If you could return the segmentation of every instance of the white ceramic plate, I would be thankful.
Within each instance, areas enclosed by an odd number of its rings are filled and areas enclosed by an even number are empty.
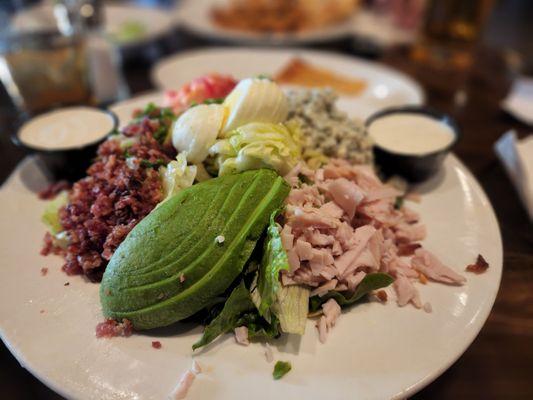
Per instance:
[[[122,48],[127,48],[141,45],[158,38],[169,32],[172,28],[174,24],[174,18],[167,12],[156,8],[140,7],[132,5],[105,5],[103,9],[104,11],[104,20],[105,32],[113,37],[120,31],[125,23],[135,23],[141,26],[144,31],[137,37],[124,41],[117,41],[118,45]],[[48,3],[43,4],[32,7],[15,15],[12,21],[14,27],[21,30],[40,29],[49,29],[56,26],[56,21],[54,17],[52,6]]]
[[[366,81],[368,87],[358,96],[341,96],[337,104],[339,108],[347,112],[352,116],[364,119],[373,113],[389,106],[412,105],[422,104],[424,100],[424,95],[420,86],[408,76],[380,64],[353,57],[324,52],[295,49],[261,49],[241,48],[237,49],[221,48],[210,49],[181,53],[162,60],[153,67],[152,74],[152,79],[155,85],[162,89],[177,89],[190,80],[204,74],[215,72],[232,75],[240,79],[264,74],[273,75],[280,70],[294,57],[299,57],[317,66],[321,66],[343,75]]]
[[[344,313],[324,345],[318,342],[316,330],[310,320],[303,340],[285,337],[274,345],[274,358],[292,362],[293,370],[280,381],[274,381],[271,376],[273,365],[266,362],[263,348],[259,343],[241,348],[228,334],[195,356],[204,369],[190,391],[188,399],[236,400],[253,398],[257,400],[278,399],[400,399],[411,395],[437,377],[461,355],[477,335],[489,314],[498,290],[502,269],[502,248],[499,228],[492,208],[485,194],[467,169],[451,154],[446,160],[442,171],[418,190],[424,194],[422,203],[412,206],[420,212],[430,234],[423,246],[433,251],[447,264],[461,271],[481,253],[490,263],[490,269],[483,275],[466,274],[469,281],[461,287],[438,284],[419,285],[423,302],[430,301],[434,311],[429,314],[409,306],[398,308],[394,302],[361,304]],[[96,323],[102,321],[97,284],[85,282],[81,277],[69,277],[60,271],[61,260],[56,257],[41,258],[39,252],[45,230],[39,220],[45,203],[37,199],[34,192],[46,184],[33,159],[27,159],[16,170],[0,190],[0,335],[21,364],[54,390],[69,398],[84,399],[164,399],[172,390],[181,375],[191,364],[191,345],[199,338],[201,327],[182,325],[130,337],[97,340],[94,335]],[[163,347],[158,351],[151,347],[151,340],[160,340]],[[41,267],[49,267],[48,276],[40,276]]]

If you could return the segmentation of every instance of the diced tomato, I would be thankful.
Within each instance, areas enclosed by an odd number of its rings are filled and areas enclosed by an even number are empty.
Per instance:
[[[209,99],[218,99],[226,97],[233,89],[238,82],[230,76],[213,73],[197,78],[186,84],[179,90],[168,90],[165,94],[165,106],[172,108],[174,112],[178,114],[184,111],[194,103],[201,103]]]

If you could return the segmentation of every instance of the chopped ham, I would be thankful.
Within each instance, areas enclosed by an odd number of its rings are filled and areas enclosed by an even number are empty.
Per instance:
[[[181,377],[176,387],[171,394],[170,399],[177,400],[185,399],[188,393],[188,392],[194,381],[196,376],[191,370],[187,370]]]
[[[304,210],[300,208],[297,208],[292,216],[289,216],[289,222],[293,229],[304,229],[309,227],[322,228],[336,228],[338,224],[338,219],[328,216],[330,215],[320,214],[318,210],[315,209],[311,210]]]
[[[338,318],[341,314],[341,308],[338,304],[334,299],[330,299],[322,305],[323,314],[324,314],[328,328],[330,328],[334,326]]]
[[[290,272],[293,273],[300,268],[300,261],[297,252],[295,248],[292,248],[287,252],[290,269]]]
[[[461,284],[465,281],[463,277],[444,265],[432,254],[425,250],[419,242],[427,236],[425,226],[421,224],[418,213],[402,205],[398,206],[395,199],[404,192],[380,181],[370,166],[351,165],[344,160],[331,159],[327,165],[315,171],[308,170],[304,165],[299,165],[285,178],[294,183],[287,199],[283,216],[284,224],[281,231],[282,244],[288,255],[290,270],[282,272],[281,280],[283,285],[301,284],[312,288],[311,296],[323,296],[331,290],[352,294],[367,274],[378,271],[388,273],[395,279],[394,286],[398,304],[404,306],[410,303],[417,308],[423,307],[419,294],[415,286],[427,278],[433,281]],[[324,342],[329,328],[325,315],[317,323],[320,340]],[[308,181],[302,184],[298,178],[303,174]]]
[[[307,239],[311,245],[315,246],[326,246],[331,245],[334,243],[335,239],[333,235],[324,234],[317,230],[311,230],[313,231],[308,231],[305,233],[306,241]]]
[[[296,252],[300,261],[305,261],[310,260],[313,256],[313,248],[311,244],[301,239],[298,239],[295,246]]]
[[[342,208],[338,206],[335,202],[331,201],[329,201],[321,206],[319,210],[321,212],[331,217],[340,219],[343,215],[344,212]]]
[[[345,211],[348,216],[349,220],[353,219],[357,207],[364,197],[363,191],[355,183],[344,178],[338,178],[329,183],[328,188],[329,193],[334,201]]]
[[[399,306],[404,306],[410,302],[417,308],[421,308],[422,304],[417,290],[409,279],[402,275],[397,275],[396,279],[394,282],[393,286],[397,294],[397,302]]]
[[[353,243],[350,249],[335,260],[335,265],[341,276],[347,268],[353,263],[355,262],[357,258],[361,253],[367,244],[371,236],[376,232],[375,228],[369,225],[367,225],[356,229],[350,241],[352,243]]]
[[[409,224],[403,223],[396,226],[395,234],[398,241],[405,242],[416,242],[425,239],[426,235],[426,230],[424,225],[420,224]]]
[[[463,276],[457,273],[438,260],[438,258],[428,251],[422,248],[415,250],[415,255],[412,259],[413,268],[422,273],[428,278],[432,280],[449,284],[457,284],[462,285],[466,280]]]
[[[336,285],[337,285],[337,281],[336,279],[332,279],[332,280],[315,289],[310,293],[310,297],[315,296],[315,295],[322,296],[328,292],[329,291],[335,289]]]
[[[359,271],[353,275],[347,276],[345,279],[348,285],[349,290],[355,290],[355,289],[363,279],[366,275],[366,273],[362,271]]]
[[[323,344],[326,342],[327,336],[327,327],[326,318],[325,316],[321,316],[316,325],[318,330],[319,337],[319,341]]]
[[[247,346],[251,343],[249,343],[248,334],[248,329],[246,326],[242,326],[234,329],[235,339],[237,343],[241,345]]]
[[[370,202],[378,200],[395,198],[404,194],[400,191],[390,186],[382,186],[371,191],[367,193],[365,198],[365,202]]]
[[[334,299],[330,299],[322,305],[322,315],[317,323],[317,327],[319,335],[319,339],[321,343],[325,343],[329,332],[334,326],[337,320],[341,314],[341,308],[338,304]]]
[[[415,250],[416,250],[422,246],[418,243],[403,243],[398,245],[398,250],[397,254],[400,256],[409,256],[414,254]]]
[[[280,234],[281,239],[283,247],[288,251],[288,250],[292,249],[294,242],[294,235],[292,234],[292,230],[290,226],[289,225],[285,225],[282,230]]]

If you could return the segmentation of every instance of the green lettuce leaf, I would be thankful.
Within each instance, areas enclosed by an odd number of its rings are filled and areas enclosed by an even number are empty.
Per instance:
[[[309,291],[306,287],[294,286],[283,287],[280,282],[280,273],[284,270],[289,270],[289,264],[288,257],[282,243],[279,226],[274,220],[279,211],[277,211],[270,216],[270,224],[267,230],[267,238],[265,244],[263,256],[257,280],[257,289],[252,295],[259,312],[267,321],[271,321],[273,313],[279,320],[281,330],[286,333],[304,334],[308,311]]]
[[[282,361],[277,361],[274,367],[273,373],[273,377],[276,381],[280,379],[289,372],[292,368],[291,364],[290,362]]]
[[[242,281],[231,293],[219,315],[215,318],[212,321],[205,329],[201,339],[192,346],[193,350],[209,344],[219,336],[234,329],[235,328],[244,324],[240,321],[242,314],[255,309],[255,306],[251,300],[249,292]]]
[[[262,262],[260,267],[257,288],[261,300],[258,306],[259,313],[268,320],[269,318],[269,311],[271,307],[276,300],[276,293],[280,290],[281,286],[279,279],[279,275],[282,270],[288,270],[289,266],[288,257],[282,245],[279,227],[275,220],[276,215],[279,214],[279,209],[270,216],[270,224],[267,230],[267,238],[265,244]]]
[[[68,195],[67,191],[61,191],[55,198],[48,202],[41,218],[42,222],[46,225],[51,234],[55,236],[63,230],[60,220],[59,214],[59,210],[63,207],[68,203]]]
[[[395,280],[390,275],[383,273],[372,273],[366,275],[351,296],[347,296],[341,292],[331,291],[321,297],[317,296],[310,297],[310,306],[309,308],[310,312],[315,312],[319,310],[322,304],[331,298],[334,298],[341,307],[353,304],[372,291],[388,286]]]

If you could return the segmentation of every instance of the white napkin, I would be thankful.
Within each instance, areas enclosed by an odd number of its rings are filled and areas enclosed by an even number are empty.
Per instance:
[[[533,126],[533,78],[529,78],[522,76],[514,81],[512,89],[507,97],[502,101],[502,108],[514,116],[521,121],[525,123]]]
[[[515,131],[510,131],[506,133],[495,143],[494,148],[497,155],[502,163],[515,187],[529,215],[530,220],[533,221],[533,135],[529,135],[522,140],[518,140]]]

